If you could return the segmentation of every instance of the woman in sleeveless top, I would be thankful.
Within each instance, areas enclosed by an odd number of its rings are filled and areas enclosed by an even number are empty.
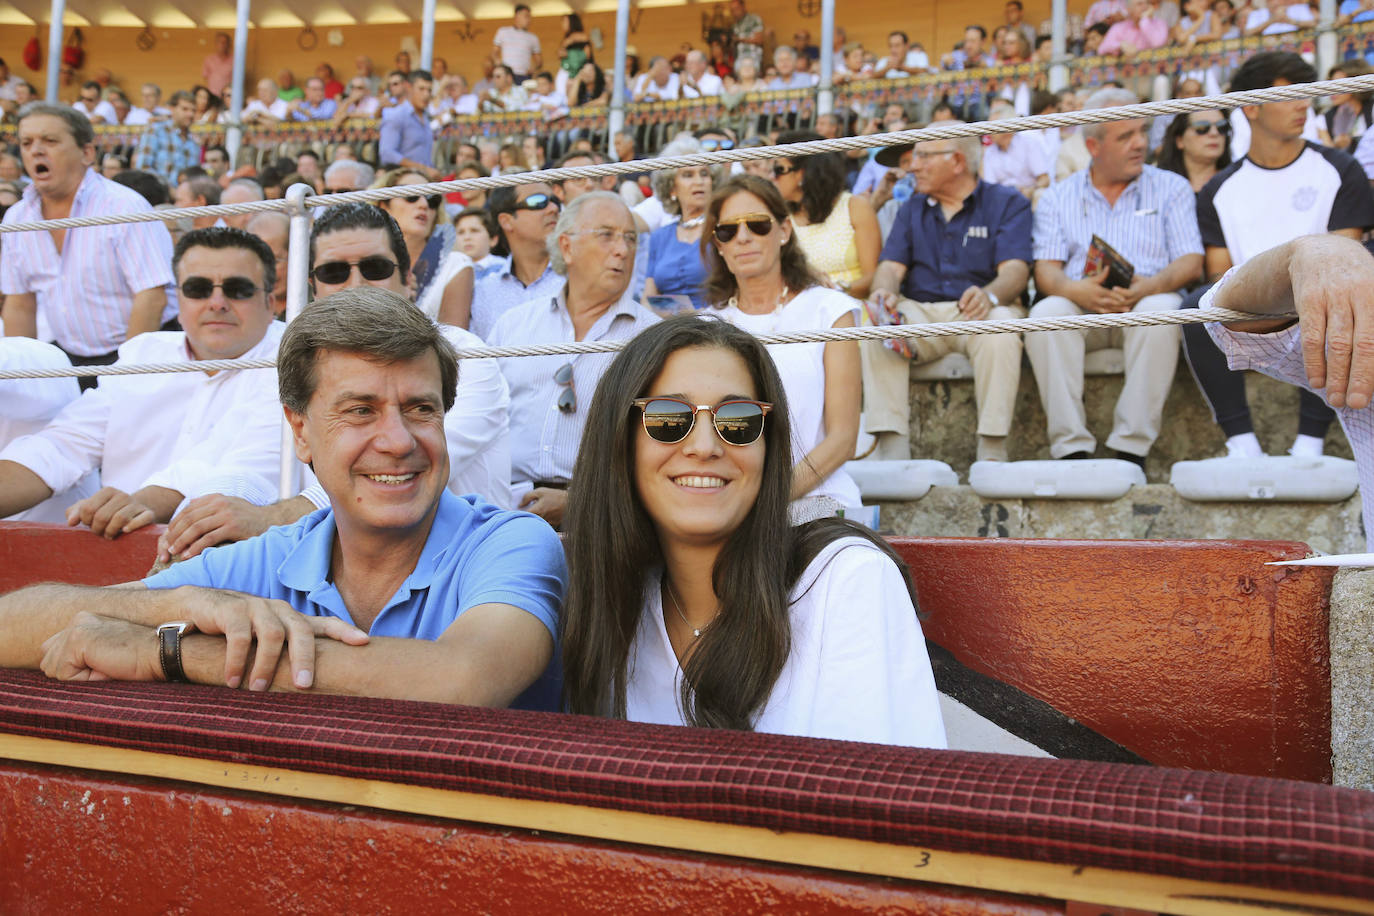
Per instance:
[[[392,216],[400,228],[410,253],[416,288],[415,300],[418,307],[439,322],[465,328],[469,322],[474,283],[473,263],[468,256],[454,248],[455,232],[452,224],[437,219],[442,207],[442,195],[399,197],[380,202],[378,206]],[[377,187],[386,187],[427,183],[427,176],[402,168],[390,172]]]
[[[773,160],[774,181],[791,211],[794,231],[809,264],[824,275],[831,285],[859,298],[867,297],[881,249],[881,236],[875,211],[866,199],[852,195],[845,189],[846,162],[841,153],[825,153],[816,155]],[[779,144],[795,143],[823,139],[817,134],[805,131],[790,131],[779,136]]]

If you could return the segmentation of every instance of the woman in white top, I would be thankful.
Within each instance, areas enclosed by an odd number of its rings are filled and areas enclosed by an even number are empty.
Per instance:
[[[466,328],[469,322],[475,280],[472,259],[454,247],[455,232],[451,225],[438,219],[442,206],[442,195],[416,195],[383,200],[377,205],[389,213],[400,227],[410,254],[415,283],[416,306],[440,323]],[[391,171],[377,186],[386,187],[427,183],[427,176],[403,168]]]
[[[608,367],[590,408],[570,494],[567,542],[571,574],[561,627],[566,706],[573,712],[645,721],[942,748],[946,739],[927,651],[902,563],[883,542],[856,525],[831,517],[793,528],[786,520],[792,473],[787,397],[769,354],[750,334],[700,313],[675,317],[640,332]]]
[[[707,211],[702,244],[707,270],[705,297],[721,317],[756,335],[854,326],[857,301],[832,288],[811,268],[794,234],[786,202],[773,184],[748,174],[732,177],[716,192]],[[780,344],[769,348],[788,393],[794,464],[792,488],[793,518],[798,522],[861,505],[859,490],[841,467],[855,455],[862,387],[858,343],[850,341],[833,341],[824,343]]]

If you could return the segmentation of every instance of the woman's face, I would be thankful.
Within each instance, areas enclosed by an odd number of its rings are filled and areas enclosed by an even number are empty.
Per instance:
[[[998,47],[1000,55],[1004,60],[1020,59],[1020,45],[1017,33],[1010,29],[1006,29],[998,39]]]
[[[673,191],[684,219],[689,219],[704,213],[709,202],[713,187],[713,180],[709,166],[678,168],[674,178]]]
[[[768,221],[768,230],[758,235],[746,224],[741,223],[737,232],[729,242],[720,242],[718,238],[711,239],[737,281],[772,276],[781,277],[780,251],[791,232],[790,222],[778,223],[762,200],[750,192],[741,191],[734,194],[722,204],[717,224],[732,224],[747,217],[752,221]]]
[[[799,203],[802,199],[802,184],[803,174],[794,160],[786,158],[780,158],[772,161],[772,180],[785,200],[794,203]]]
[[[426,198],[422,196],[412,202],[403,197],[393,198],[384,202],[385,208],[396,222],[406,237],[428,237],[434,225],[436,214],[430,207]],[[398,185],[426,184],[426,177],[414,173],[406,173],[399,177]]]
[[[635,485],[643,507],[656,528],[662,549],[674,546],[712,546],[722,544],[747,517],[759,495],[766,451],[764,436],[745,446],[728,445],[717,432],[708,411],[697,411],[691,430],[683,440],[672,444],[655,441],[645,432],[641,416],[636,417],[634,460]],[[676,397],[691,404],[714,407],[729,399],[758,399],[759,395],[745,361],[732,350],[710,347],[688,347],[672,353],[644,395]]]
[[[498,154],[500,167],[503,171],[517,167],[516,154],[514,150],[506,148],[502,148]]]
[[[590,61],[583,64],[578,73],[579,79],[588,86],[595,84],[596,74],[596,69],[594,64]]]
[[[468,205],[480,207],[484,205],[487,193],[485,190],[468,190],[463,193],[463,196]],[[470,168],[460,170],[458,177],[461,179],[474,179],[482,177],[480,171]]]
[[[481,219],[473,216],[469,216],[459,220],[456,226],[456,248],[476,262],[486,257],[490,252],[493,241]]]
[[[759,160],[750,160],[741,163],[741,167],[746,174],[751,174],[769,181],[773,181],[773,160],[761,159]]]
[[[1339,93],[1330,95],[1330,104],[1334,107],[1344,104],[1352,100],[1351,94],[1347,93]],[[1332,80],[1345,79],[1348,74],[1342,70],[1334,69],[1330,72],[1328,79]]]
[[[525,155],[527,162],[533,167],[539,160],[540,149],[539,142],[537,137],[525,137],[522,142],[522,149]]]
[[[738,79],[743,82],[750,82],[757,78],[758,74],[758,70],[752,59],[746,58],[736,62],[736,70]]]
[[[844,57],[845,66],[851,72],[855,73],[860,72],[863,66],[864,58],[864,51],[862,47],[856,47],[847,52]]]
[[[1179,148],[1186,156],[1209,162],[1214,164],[1221,156],[1225,149],[1227,138],[1221,131],[1225,129],[1228,123],[1223,114],[1216,111],[1203,111],[1190,114],[1188,125],[1178,139],[1177,143]],[[1196,130],[1200,127],[1208,128],[1207,133],[1199,134]]]

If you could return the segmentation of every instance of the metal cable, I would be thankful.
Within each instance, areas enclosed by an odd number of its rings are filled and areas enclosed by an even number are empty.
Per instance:
[[[854,340],[935,338],[979,334],[1020,333],[1148,326],[1180,325],[1219,321],[1284,319],[1294,317],[1290,314],[1259,314],[1223,309],[1209,308],[1139,313],[1097,314],[1063,317],[1031,318],[836,328],[763,335],[758,338],[763,344],[781,344]],[[0,370],[0,380],[125,375],[183,372],[212,372],[276,367],[275,359],[195,361],[178,363],[121,365],[38,369]],[[457,351],[460,359],[505,358],[612,352],[621,350],[629,339],[518,346],[470,348]]]
[[[1340,94],[1374,91],[1374,75],[1369,75],[1219,95],[947,126],[936,124],[920,129],[757,148],[725,150],[682,156],[634,160],[627,162],[517,173],[487,178],[465,179],[316,196],[305,199],[305,207],[325,207],[354,202],[375,202],[403,196],[438,194],[469,190],[485,190],[541,182],[558,183],[572,178],[632,174],[656,170],[892,146],[929,141],[1137,119],[1202,110],[1224,109]],[[163,221],[295,209],[286,199],[237,204],[148,211],[138,213],[71,218],[0,225],[0,233],[62,229],[137,222]]]

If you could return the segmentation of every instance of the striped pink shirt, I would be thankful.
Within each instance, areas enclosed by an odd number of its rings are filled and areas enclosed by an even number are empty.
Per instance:
[[[55,342],[68,353],[93,357],[114,351],[127,339],[134,294],[163,285],[168,299],[163,322],[177,315],[175,282],[171,262],[173,248],[170,234],[163,222],[149,222],[68,229],[60,255],[50,232],[7,233],[0,241],[0,294],[36,293],[40,326],[47,325]],[[94,170],[88,170],[75,195],[70,216],[75,217],[147,211],[151,206],[135,191],[102,177]],[[41,202],[32,184],[24,189],[23,198],[5,213],[5,224],[42,220]]]

